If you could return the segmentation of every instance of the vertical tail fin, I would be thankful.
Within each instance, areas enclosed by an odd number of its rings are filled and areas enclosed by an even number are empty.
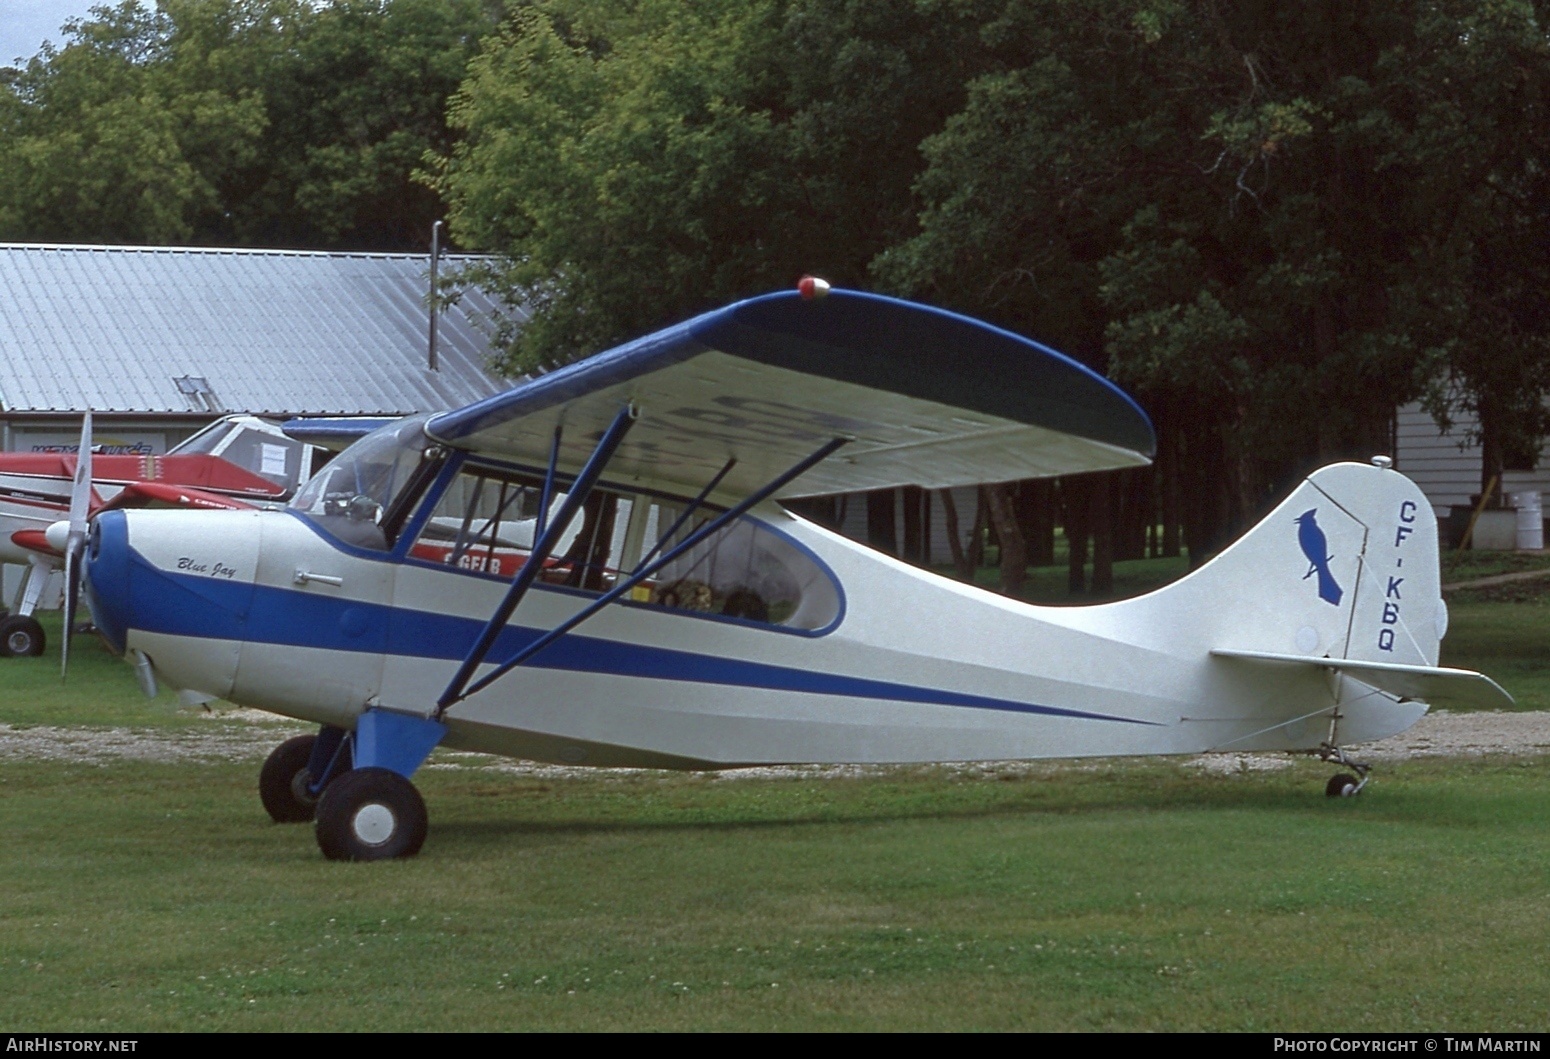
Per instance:
[[[1178,625],[1181,612],[1191,616],[1186,627],[1206,648],[1435,666],[1447,614],[1441,598],[1436,519],[1420,488],[1397,471],[1375,466],[1343,462],[1315,471],[1273,511],[1215,559],[1180,581],[1132,603],[1154,610],[1148,620],[1165,626]]]

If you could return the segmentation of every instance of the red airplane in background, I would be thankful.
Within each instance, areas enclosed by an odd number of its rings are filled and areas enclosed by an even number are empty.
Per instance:
[[[314,448],[286,436],[275,423],[247,415],[230,415],[215,422],[164,455],[92,453],[88,515],[126,506],[201,509],[246,508],[287,501],[310,476]],[[58,531],[49,535],[48,529],[70,518],[71,492],[79,461],[77,452],[0,453],[0,562],[26,565],[27,572],[12,601],[12,612],[0,619],[0,658],[41,654],[45,646],[44,632],[33,616],[54,574],[65,567],[65,542]]]

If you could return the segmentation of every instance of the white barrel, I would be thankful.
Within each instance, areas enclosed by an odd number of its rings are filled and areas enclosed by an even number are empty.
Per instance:
[[[1541,550],[1544,546],[1542,495],[1536,491],[1510,493],[1510,502],[1517,512],[1516,535],[1516,545],[1519,550]]]

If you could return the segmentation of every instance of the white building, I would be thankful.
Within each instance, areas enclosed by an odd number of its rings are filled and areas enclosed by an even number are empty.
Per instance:
[[[9,452],[77,444],[83,410],[94,411],[94,439],[111,450],[161,454],[225,412],[245,412],[277,418],[345,414],[393,416],[463,406],[509,386],[487,369],[492,322],[503,309],[481,290],[469,288],[438,318],[437,369],[428,365],[428,256],[422,255],[151,247],[0,244],[0,448]],[[467,259],[447,258],[449,269]]]

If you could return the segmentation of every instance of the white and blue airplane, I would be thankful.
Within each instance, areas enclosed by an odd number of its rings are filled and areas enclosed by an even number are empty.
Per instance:
[[[154,682],[314,722],[321,731],[284,742],[263,765],[259,793],[275,821],[316,821],[316,841],[330,859],[412,856],[427,837],[427,810],[410,777],[437,745],[575,765],[708,769],[780,763],[901,763],[1239,751],[1312,751],[1355,770],[1330,780],[1329,794],[1357,793],[1368,775],[1340,747],[1403,732],[1435,702],[1510,703],[1488,677],[1436,665],[1448,615],[1440,594],[1436,524],[1423,494],[1384,459],[1319,469],[1253,530],[1200,570],[1143,597],[1087,607],[1034,607],[903,563],[784,510],[778,500],[913,484],[935,488],[1144,465],[1155,437],[1142,409],[1108,381],[1050,349],[979,321],[905,301],[808,285],[739,302],[452,411],[391,421],[351,444],[282,511],[108,511],[93,521],[84,550],[90,608],[99,631]],[[326,421],[299,428],[312,440],[355,437],[359,425]]]

